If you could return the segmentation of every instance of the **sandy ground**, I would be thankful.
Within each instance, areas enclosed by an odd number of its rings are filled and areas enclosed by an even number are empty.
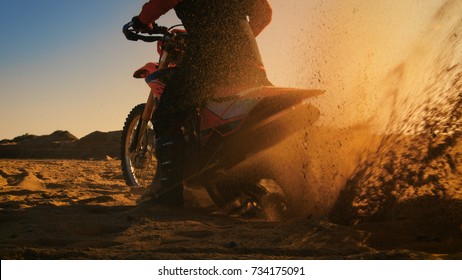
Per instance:
[[[224,215],[212,207],[205,208],[193,207],[195,199],[204,199],[201,193],[187,193],[188,206],[181,208],[170,208],[147,204],[137,206],[135,202],[141,191],[125,186],[117,160],[97,161],[65,160],[0,160],[0,259],[417,259],[462,258],[460,239],[432,241],[433,245],[427,240],[420,240],[401,225],[400,237],[395,236],[396,224],[377,223],[354,226],[341,226],[322,219],[297,218],[280,222],[246,219]]]
[[[296,217],[276,222],[225,215],[212,206],[203,191],[186,191],[187,205],[182,208],[170,208],[147,204],[135,204],[143,190],[125,186],[118,160],[0,160],[0,258],[6,259],[462,259],[462,70],[461,66],[462,26],[459,0],[447,1],[434,16],[413,49],[387,76],[373,91],[367,92],[370,75],[366,75],[364,93],[377,97],[378,107],[371,124],[378,123],[384,130],[378,138],[366,124],[334,130],[327,127],[309,127],[268,151],[256,154],[226,172],[246,175],[263,174],[283,186],[288,204],[296,210]],[[117,158],[120,135],[96,132],[78,140],[64,132],[17,143],[5,142],[0,152],[1,158],[50,158],[50,154],[59,157],[104,159],[107,155]],[[370,109],[369,98],[362,98],[363,86],[361,82],[354,93],[339,91],[340,96],[350,96],[346,101],[353,109],[353,115]],[[319,108],[325,117],[333,116],[333,121],[349,119],[351,113],[341,106],[331,112],[326,108]],[[294,118],[294,123],[306,124]]]

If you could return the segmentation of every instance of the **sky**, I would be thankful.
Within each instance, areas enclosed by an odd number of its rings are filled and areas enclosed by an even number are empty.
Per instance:
[[[9,139],[26,133],[40,135],[49,134],[56,130],[67,130],[79,138],[95,131],[112,131],[122,129],[125,118],[132,107],[145,101],[149,90],[144,81],[132,79],[132,73],[147,62],[157,60],[154,44],[126,41],[121,31],[123,25],[139,12],[145,0],[21,0],[0,0],[0,131],[0,139]],[[326,98],[317,102],[326,112],[349,102],[348,96],[351,88],[360,84],[366,92],[389,69],[393,68],[393,63],[405,54],[414,39],[419,36],[431,16],[443,1],[437,0],[386,0],[382,1],[362,0],[270,0],[273,10],[273,21],[257,39],[270,80],[276,85],[296,87],[315,87],[327,90]],[[173,13],[169,13],[159,20],[159,24],[172,25],[180,22]]]

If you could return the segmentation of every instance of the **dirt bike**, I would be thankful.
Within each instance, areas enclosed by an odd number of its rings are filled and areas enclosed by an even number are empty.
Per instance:
[[[245,210],[251,205],[262,208],[264,202],[277,200],[280,207],[287,208],[282,188],[274,184],[243,183],[235,184],[235,178],[226,181],[227,171],[253,155],[278,143],[284,138],[316,121],[319,116],[319,110],[308,103],[308,99],[323,94],[322,90],[313,90],[286,88],[271,86],[260,86],[252,88],[234,88],[218,89],[206,105],[192,113],[183,126],[184,137],[187,147],[185,157],[186,168],[183,181],[186,187],[194,188],[203,187],[217,206],[229,212]],[[127,39],[132,41],[157,42],[158,62],[150,62],[136,71],[133,76],[137,78],[144,78],[150,90],[146,103],[135,106],[126,118],[121,139],[121,159],[124,178],[128,186],[149,187],[154,177],[157,163],[155,154],[156,144],[152,117],[169,76],[181,63],[187,44],[187,32],[178,25],[169,28],[156,26],[149,32],[138,32],[133,29],[132,24],[128,23],[123,28],[123,32]],[[292,115],[302,112],[305,118],[294,127],[290,123]]]

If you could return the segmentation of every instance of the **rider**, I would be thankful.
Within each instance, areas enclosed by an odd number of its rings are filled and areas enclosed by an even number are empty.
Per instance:
[[[270,85],[262,61],[255,38],[271,22],[272,10],[267,0],[151,0],[143,5],[141,13],[132,19],[133,28],[138,31],[147,31],[152,28],[154,21],[173,8],[182,22],[188,34],[187,49],[181,65],[172,75],[164,90],[163,94],[153,117],[154,127],[156,135],[156,153],[158,160],[158,166],[155,178],[149,192],[142,197],[148,198],[156,202],[179,206],[183,205],[183,173],[184,139],[181,128],[189,114],[213,95],[213,88],[235,85],[250,87],[265,85]]]

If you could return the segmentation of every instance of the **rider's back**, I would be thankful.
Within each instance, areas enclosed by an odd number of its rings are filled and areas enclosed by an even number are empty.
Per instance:
[[[232,82],[233,84],[240,83],[254,86],[267,83],[262,61],[255,38],[247,20],[253,6],[254,1],[244,0],[184,0],[174,8],[178,16],[182,21],[188,33],[188,46],[186,63],[191,63],[193,68],[198,68],[200,72],[216,83],[228,84]]]

